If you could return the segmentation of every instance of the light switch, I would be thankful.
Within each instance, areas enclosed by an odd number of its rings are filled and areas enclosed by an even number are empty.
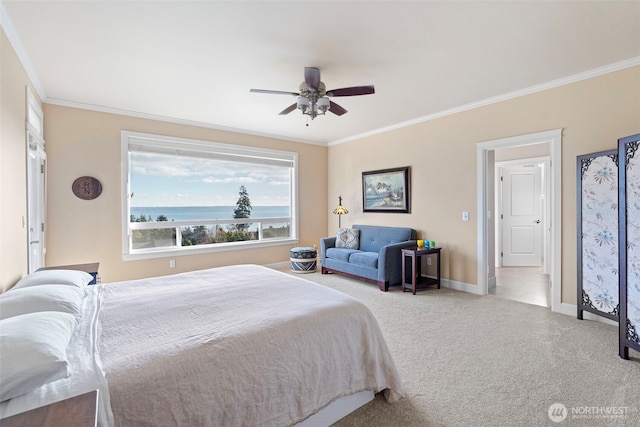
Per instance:
[[[465,221],[469,221],[469,212],[465,211],[463,212],[462,213],[462,220]]]

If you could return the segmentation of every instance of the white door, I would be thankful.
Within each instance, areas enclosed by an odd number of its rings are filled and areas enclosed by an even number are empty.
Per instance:
[[[45,266],[45,254],[46,250],[45,241],[45,188],[46,154],[44,150],[44,140],[29,129],[27,133],[27,186],[28,190],[27,207],[28,213],[27,217],[28,237],[28,270],[30,274],[38,269]]]
[[[542,223],[541,200],[541,168],[536,165],[506,167],[502,169],[502,234],[503,238],[502,247],[502,266],[540,266],[542,262]]]

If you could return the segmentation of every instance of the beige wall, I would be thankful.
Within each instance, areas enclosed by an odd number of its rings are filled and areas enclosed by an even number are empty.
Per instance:
[[[99,261],[102,280],[108,282],[241,263],[265,264],[288,261],[291,245],[175,257],[123,262],[121,247],[121,131],[125,130],[208,141],[236,144],[297,152],[299,157],[299,181],[300,245],[311,246],[318,243],[327,228],[326,177],[327,147],[298,143],[158,121],[67,107],[45,104],[45,134],[48,158],[48,241],[46,265],[55,265]],[[90,175],[101,181],[103,188],[102,196],[90,201],[82,200],[72,195],[71,186],[76,177]],[[176,259],[176,268],[169,268],[169,258]]]
[[[350,213],[343,217],[343,225],[357,223],[410,226],[418,230],[419,238],[436,240],[443,248],[443,278],[477,286],[477,232],[476,143],[485,141],[555,129],[563,128],[562,159],[562,302],[576,304],[576,202],[575,163],[578,155],[617,147],[617,138],[640,132],[640,66],[624,70],[403,128],[329,147],[329,173],[328,202],[332,207],[340,193]],[[412,166],[411,195],[412,208],[410,214],[362,213],[361,172],[398,166]],[[327,232],[333,234],[338,220],[330,217]],[[461,222],[461,211],[470,211],[470,222]]]
[[[26,110],[26,86],[37,96],[28,76],[6,36],[0,28],[0,234],[1,238],[0,251],[0,292],[4,291],[27,273],[28,266],[27,257],[26,203],[26,151],[25,132]]]

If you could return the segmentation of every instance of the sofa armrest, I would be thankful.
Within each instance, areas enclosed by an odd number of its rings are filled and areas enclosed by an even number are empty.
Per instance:
[[[326,258],[326,251],[327,249],[335,247],[336,236],[332,236],[334,237],[328,237],[322,238],[320,239],[321,249],[321,261],[322,265],[326,264],[324,262]]]
[[[378,275],[379,281],[389,282],[389,284],[394,284],[401,283],[402,279],[402,266],[401,251],[402,249],[416,246],[416,240],[412,240],[391,244],[384,246],[380,249],[378,260]]]

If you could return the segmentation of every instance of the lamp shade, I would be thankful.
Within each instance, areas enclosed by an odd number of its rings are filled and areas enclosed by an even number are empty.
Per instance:
[[[335,209],[334,209],[333,213],[336,214],[340,215],[347,214],[349,213],[347,209],[344,206],[340,205]]]
[[[341,215],[348,214],[348,210],[342,205],[342,198],[343,197],[339,196],[339,204],[337,208],[335,209],[334,209],[333,213],[338,215],[339,221],[339,227],[341,227]]]

